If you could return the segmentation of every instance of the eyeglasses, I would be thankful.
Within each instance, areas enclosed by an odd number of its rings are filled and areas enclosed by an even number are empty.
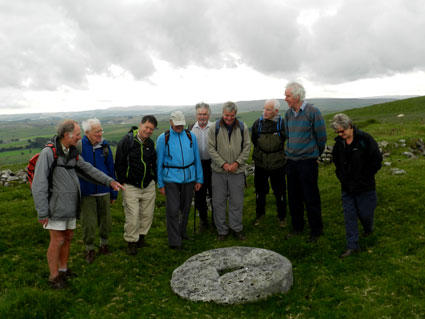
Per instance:
[[[346,131],[344,130],[338,130],[336,131],[335,132],[335,133],[340,134],[344,133]]]
[[[92,133],[96,134],[102,134],[105,132],[102,130],[97,130]]]

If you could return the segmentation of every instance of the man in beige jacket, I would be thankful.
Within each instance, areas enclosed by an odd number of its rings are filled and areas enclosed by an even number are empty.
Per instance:
[[[245,165],[250,153],[250,140],[248,128],[246,124],[236,119],[237,109],[237,105],[232,102],[226,102],[223,106],[223,111],[222,118],[216,121],[215,125],[211,126],[208,136],[208,150],[211,157],[213,205],[214,209],[214,221],[217,228],[219,242],[225,240],[231,229],[238,240],[244,240],[242,220],[245,178]],[[229,198],[229,225],[226,224],[226,214],[227,198]]]

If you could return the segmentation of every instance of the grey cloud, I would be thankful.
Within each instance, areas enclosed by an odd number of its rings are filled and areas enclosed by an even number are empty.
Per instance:
[[[306,36],[307,49],[302,56],[306,68],[314,78],[329,83],[355,80],[370,77],[377,77],[412,71],[424,68],[425,64],[423,57],[425,53],[425,47],[420,43],[425,31],[425,21],[422,17],[425,13],[424,7],[420,1],[411,1],[407,2],[395,0],[383,1],[350,0],[343,2],[336,15],[322,17],[314,25],[313,34]]]
[[[325,15],[323,10],[331,7],[328,1],[278,1],[238,0],[216,1],[198,0],[114,1],[86,1],[18,0],[0,5],[0,87],[25,87],[38,90],[54,90],[62,85],[84,89],[87,74],[110,74],[110,66],[117,65],[133,75],[137,79],[147,80],[155,71],[153,57],[165,60],[177,68],[184,68],[191,64],[215,69],[245,64],[264,74],[288,78],[302,74],[311,80],[326,83],[334,83],[354,80],[366,77],[375,77],[418,69],[423,69],[425,49],[421,44],[425,27],[425,8],[420,0],[377,0],[373,1],[357,0],[334,1],[336,15]],[[298,23],[297,19],[303,10],[318,9],[319,17],[309,30]]]

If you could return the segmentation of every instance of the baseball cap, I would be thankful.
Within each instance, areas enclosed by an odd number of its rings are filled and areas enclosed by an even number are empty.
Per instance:
[[[177,126],[182,125],[186,125],[185,117],[181,111],[175,111],[171,113],[170,121],[171,119],[173,123],[173,124]]]

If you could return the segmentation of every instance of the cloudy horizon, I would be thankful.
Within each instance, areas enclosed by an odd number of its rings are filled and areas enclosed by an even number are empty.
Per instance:
[[[372,1],[358,0],[262,0],[153,0],[93,1],[17,0],[13,1],[0,0],[0,114],[49,112],[54,111],[77,111],[136,105],[191,105],[202,100],[211,103],[233,100],[251,100],[283,97],[284,87],[289,80],[301,81],[307,89],[307,98],[327,97],[342,98],[405,95],[425,95],[425,47],[421,42],[425,29],[425,7],[420,0],[379,0]]]

